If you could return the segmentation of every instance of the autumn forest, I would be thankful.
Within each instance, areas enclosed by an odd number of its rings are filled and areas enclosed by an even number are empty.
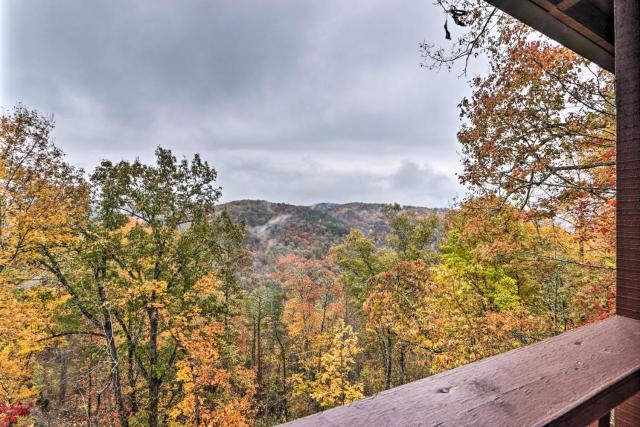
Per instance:
[[[255,201],[222,202],[213,158],[179,158],[167,147],[157,147],[154,162],[102,160],[94,170],[84,171],[70,165],[54,142],[54,121],[48,116],[21,104],[4,109],[0,123],[0,426],[29,425],[271,426],[343,404],[492,355],[520,347],[606,317],[615,312],[615,109],[612,76],[514,21],[472,1],[449,2],[474,12],[458,16],[468,30],[451,52],[425,43],[421,47],[425,69],[448,68],[478,54],[488,57],[488,73],[470,80],[472,95],[460,101],[459,140],[462,164],[459,179],[468,192],[447,209],[357,204],[302,207]]]

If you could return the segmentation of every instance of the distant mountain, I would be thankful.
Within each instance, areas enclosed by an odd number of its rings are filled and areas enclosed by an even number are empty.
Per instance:
[[[306,257],[320,257],[325,255],[330,247],[341,242],[351,229],[358,229],[370,237],[379,245],[384,245],[384,238],[390,230],[384,213],[391,206],[387,204],[357,203],[338,204],[324,203],[308,206],[301,206],[257,200],[240,200],[224,204],[220,207],[229,212],[234,220],[244,223],[247,231],[247,244],[255,253],[257,267],[270,265],[278,257],[291,253]],[[423,216],[433,213],[443,216],[447,209],[436,209],[408,206],[401,209]]]

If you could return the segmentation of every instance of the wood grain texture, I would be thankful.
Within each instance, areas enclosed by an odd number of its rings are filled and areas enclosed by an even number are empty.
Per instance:
[[[640,394],[637,394],[615,409],[615,427],[636,427],[640,426]]]
[[[617,106],[617,286],[616,309],[618,314],[640,319],[640,3],[636,0],[615,0],[614,5],[615,39],[616,98]],[[637,395],[618,407],[615,412],[615,425],[623,427],[640,427],[640,395]]]
[[[636,0],[616,0],[614,6],[615,28],[616,93],[617,113],[617,269],[617,298],[616,305],[618,314],[640,319],[640,3]]]
[[[588,425],[640,390],[640,321],[619,316],[574,330],[538,343],[486,359],[431,377],[401,386],[345,406],[339,407],[284,424],[288,427],[329,426],[526,426],[559,425]]]

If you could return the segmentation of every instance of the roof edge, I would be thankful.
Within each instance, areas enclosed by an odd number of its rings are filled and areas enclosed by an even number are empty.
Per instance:
[[[615,67],[614,54],[596,43],[581,33],[563,23],[544,9],[531,1],[497,0],[485,0],[485,1],[566,47],[596,64],[604,69],[613,73],[615,72]]]

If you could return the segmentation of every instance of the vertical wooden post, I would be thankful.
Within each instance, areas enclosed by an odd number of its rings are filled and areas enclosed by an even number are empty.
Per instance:
[[[616,93],[617,113],[617,292],[616,303],[618,315],[640,319],[640,0],[614,0]],[[640,393],[615,409],[615,423],[616,427],[640,426]]]
[[[617,107],[617,296],[616,300],[617,314],[640,320],[640,2],[636,0],[614,0],[615,34],[616,99]]]
[[[608,413],[600,418],[600,419],[593,422],[587,426],[584,427],[610,427],[611,423],[611,412],[608,412]]]

